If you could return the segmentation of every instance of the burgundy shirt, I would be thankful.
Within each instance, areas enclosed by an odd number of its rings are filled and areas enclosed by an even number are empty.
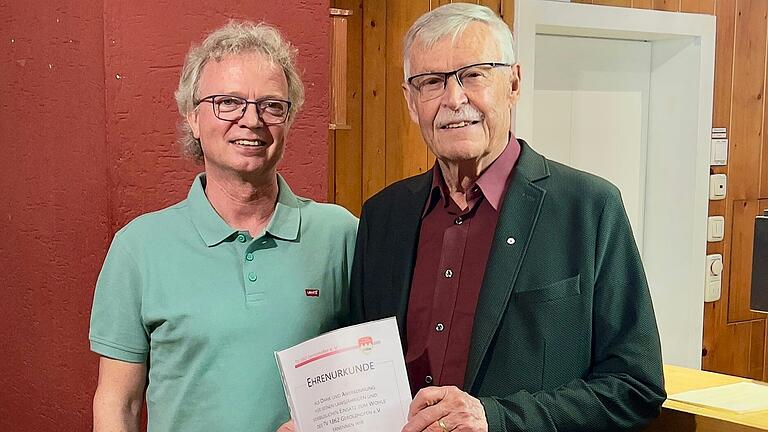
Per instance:
[[[461,210],[450,196],[438,164],[433,166],[433,181],[421,225],[416,260],[409,298],[407,318],[407,344],[406,361],[412,393],[431,385],[452,385],[463,388],[476,306],[495,229],[510,175],[520,153],[520,145],[512,135],[504,151],[481,175],[467,193],[467,209]]]

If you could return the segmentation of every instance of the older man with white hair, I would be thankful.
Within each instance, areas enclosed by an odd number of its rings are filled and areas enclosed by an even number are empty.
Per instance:
[[[98,385],[93,403],[95,431],[138,431],[145,392],[148,410],[148,429],[153,432],[273,431],[290,418],[273,353],[338,326],[347,317],[349,278],[357,218],[336,205],[320,204],[295,195],[277,171],[290,127],[303,101],[303,87],[294,63],[295,50],[274,28],[263,23],[231,22],[208,36],[201,45],[189,50],[175,97],[182,117],[182,137],[185,153],[204,164],[204,172],[196,177],[186,199],[168,208],[136,218],[116,234],[97,282],[91,318],[90,341],[92,350],[101,355]]]
[[[395,315],[398,319],[414,399],[403,432],[434,431],[612,431],[637,429],[658,414],[664,395],[659,337],[645,275],[618,190],[605,180],[546,159],[512,134],[514,110],[521,84],[521,69],[514,57],[512,36],[507,26],[487,7],[455,2],[435,9],[419,18],[407,33],[404,52],[405,78],[403,90],[411,117],[437,160],[431,171],[393,184],[366,202],[361,215],[352,274],[352,314],[360,322]]]

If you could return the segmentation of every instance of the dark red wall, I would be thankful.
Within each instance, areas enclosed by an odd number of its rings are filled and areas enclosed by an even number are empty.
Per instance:
[[[299,65],[307,90],[307,102],[289,137],[285,160],[281,169],[296,193],[322,201],[327,193],[328,0],[183,2],[177,1],[62,0],[54,2],[0,1],[0,253],[0,342],[3,352],[0,379],[0,431],[85,431],[91,428],[91,400],[97,373],[97,357],[88,350],[87,332],[93,286],[113,232],[138,214],[165,206],[184,198],[193,175],[203,168],[180,158],[174,141],[178,115],[173,97],[183,56],[192,42],[232,18],[265,20],[278,26],[300,50]]]

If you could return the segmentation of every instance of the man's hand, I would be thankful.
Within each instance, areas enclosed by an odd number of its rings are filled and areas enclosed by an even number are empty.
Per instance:
[[[280,426],[276,432],[294,432],[296,431],[295,426],[293,420],[291,420],[287,422]]]
[[[484,408],[479,400],[453,386],[445,387],[428,387],[419,391],[410,406],[407,423],[401,432],[444,432],[448,431],[459,432],[488,432],[488,427]]]

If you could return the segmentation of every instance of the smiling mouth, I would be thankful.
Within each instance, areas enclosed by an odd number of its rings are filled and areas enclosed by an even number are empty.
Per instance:
[[[246,147],[264,147],[268,144],[263,140],[257,139],[252,140],[244,139],[238,139],[240,140],[236,140],[232,141],[234,144]]]
[[[480,122],[479,120],[473,120],[471,121],[464,121],[456,123],[452,123],[441,126],[440,129],[445,129],[443,130],[452,129],[456,129],[463,128],[469,126],[474,125]]]

